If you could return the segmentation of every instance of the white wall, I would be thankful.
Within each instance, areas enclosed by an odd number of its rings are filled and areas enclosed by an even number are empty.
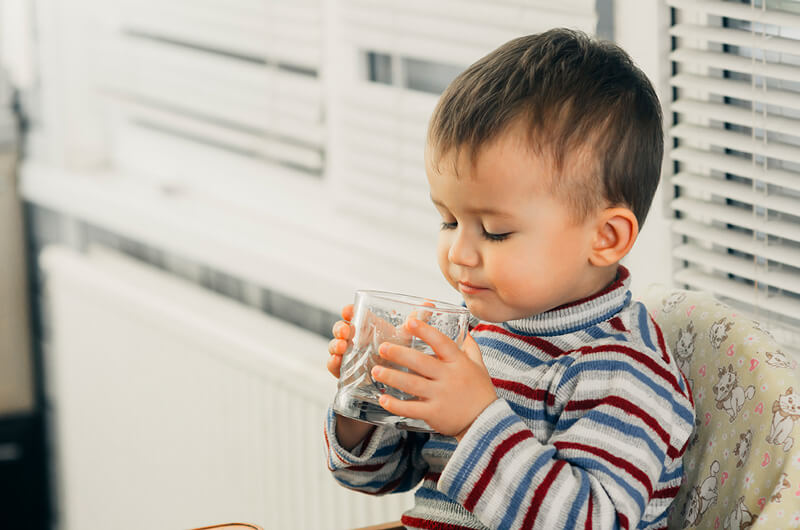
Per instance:
[[[626,50],[653,83],[663,107],[667,110],[671,95],[668,83],[669,65],[667,58],[669,42],[667,31],[669,24],[669,9],[662,0],[615,0],[614,34],[616,43]],[[671,172],[671,166],[666,157],[662,172],[662,181],[643,229],[633,250],[623,262],[632,271],[632,288],[635,293],[651,283],[671,284],[672,260],[670,254],[672,239],[669,226],[671,212],[667,206],[672,196],[672,186],[667,182]],[[671,125],[671,119],[669,113],[665,111],[665,130]],[[670,139],[665,135],[665,143]]]

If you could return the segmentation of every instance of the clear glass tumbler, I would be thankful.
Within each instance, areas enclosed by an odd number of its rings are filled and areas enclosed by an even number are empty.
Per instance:
[[[373,290],[358,290],[355,294],[354,313],[351,323],[355,331],[352,346],[343,356],[337,394],[332,405],[335,412],[348,417],[376,424],[391,424],[398,428],[416,431],[433,432],[425,421],[392,415],[377,403],[384,392],[403,400],[417,399],[415,397],[372,379],[371,370],[376,365],[386,366],[405,371],[409,371],[380,357],[377,349],[384,341],[410,347],[430,355],[435,355],[432,349],[423,341],[405,330],[404,324],[411,317],[417,318],[438,329],[461,346],[468,330],[469,313],[466,308],[450,303],[413,296]]]

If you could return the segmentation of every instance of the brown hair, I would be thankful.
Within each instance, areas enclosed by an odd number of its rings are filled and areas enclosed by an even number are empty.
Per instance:
[[[501,46],[466,69],[448,87],[442,95],[430,121],[428,139],[435,168],[441,158],[454,152],[457,160],[461,149],[467,148],[474,163],[480,149],[521,120],[534,151],[551,157],[556,171],[551,184],[556,193],[567,200],[576,216],[581,220],[597,206],[602,197],[612,205],[624,205],[633,211],[641,227],[644,222],[659,181],[663,152],[662,111],[652,85],[624,51],[613,43],[594,40],[582,32],[564,29],[554,29],[543,33],[517,38]],[[574,155],[588,150],[590,164],[577,164]]]

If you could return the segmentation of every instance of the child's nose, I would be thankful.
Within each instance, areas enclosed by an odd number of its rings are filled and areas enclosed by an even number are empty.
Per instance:
[[[462,266],[473,267],[478,265],[480,261],[478,250],[467,234],[465,234],[463,230],[459,230],[450,247],[448,254],[448,259],[451,263]]]

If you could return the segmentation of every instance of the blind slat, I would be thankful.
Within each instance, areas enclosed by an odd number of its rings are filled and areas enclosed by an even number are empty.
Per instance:
[[[715,294],[736,300],[745,304],[751,305],[760,304],[762,308],[789,318],[796,319],[800,312],[800,302],[788,296],[780,294],[770,295],[768,299],[765,294],[757,292],[755,288],[742,283],[687,268],[676,271],[673,276],[676,282],[689,285],[696,289],[713,292]]]
[[[762,10],[762,8],[742,3],[718,0],[666,0],[669,6],[701,13],[750,21],[780,26],[789,26],[800,27],[800,15],[793,13],[776,9]]]
[[[671,159],[688,164],[692,164],[709,169],[714,169],[735,175],[760,181],[770,184],[781,186],[794,191],[800,192],[800,175],[790,171],[774,168],[765,169],[762,164],[756,164],[739,156],[681,146],[671,150],[669,154]]]
[[[708,101],[704,101],[688,98],[681,98],[671,103],[671,110],[689,116],[702,117],[753,128],[762,129],[789,135],[800,135],[800,120],[786,117],[778,116],[728,104]]]
[[[673,36],[734,45],[749,48],[779,53],[786,53],[800,55],[800,46],[796,40],[784,38],[772,35],[766,36],[753,32],[735,29],[718,27],[712,27],[694,24],[678,24],[670,28],[669,34]]]
[[[800,82],[800,69],[793,66],[761,62],[761,60],[724,53],[684,48],[680,48],[670,54],[669,59],[675,62],[740,72],[756,76],[762,76],[791,81]],[[796,52],[800,55],[800,44]]]
[[[773,261],[789,265],[800,269],[800,249],[779,244],[768,244],[763,241],[754,240],[752,236],[724,228],[716,227],[686,219],[679,219],[672,222],[671,228],[673,232],[695,239],[724,246],[742,252],[747,253]]]
[[[684,244],[673,248],[674,257],[723,272],[732,273],[738,276],[764,285],[768,285],[797,294],[800,293],[800,280],[796,274],[779,270],[771,270],[766,274],[763,266],[756,265],[752,259],[733,255],[725,252],[708,250],[692,244]]]
[[[785,213],[796,216],[800,216],[800,202],[795,198],[773,195],[765,195],[755,190],[749,184],[705,176],[687,172],[681,172],[672,177],[672,183],[687,189],[722,196],[773,211]],[[796,228],[800,233],[800,224]]]
[[[730,148],[771,158],[800,163],[800,147],[774,141],[765,142],[760,139],[753,139],[750,135],[733,131],[701,126],[686,123],[682,123],[670,129],[670,134],[675,137],[696,142],[708,143],[722,147]]]
[[[670,85],[675,87],[693,90],[703,93],[710,93],[752,101],[765,104],[785,106],[794,109],[800,109],[800,94],[789,90],[771,88],[767,90],[760,87],[755,87],[749,82],[730,79],[725,79],[686,73],[680,73],[670,78]]]
[[[800,231],[798,231],[796,223],[775,219],[767,220],[753,216],[751,209],[745,209],[684,197],[680,197],[670,202],[671,208],[689,215],[696,219],[711,219],[743,228],[794,241],[800,242]]]

